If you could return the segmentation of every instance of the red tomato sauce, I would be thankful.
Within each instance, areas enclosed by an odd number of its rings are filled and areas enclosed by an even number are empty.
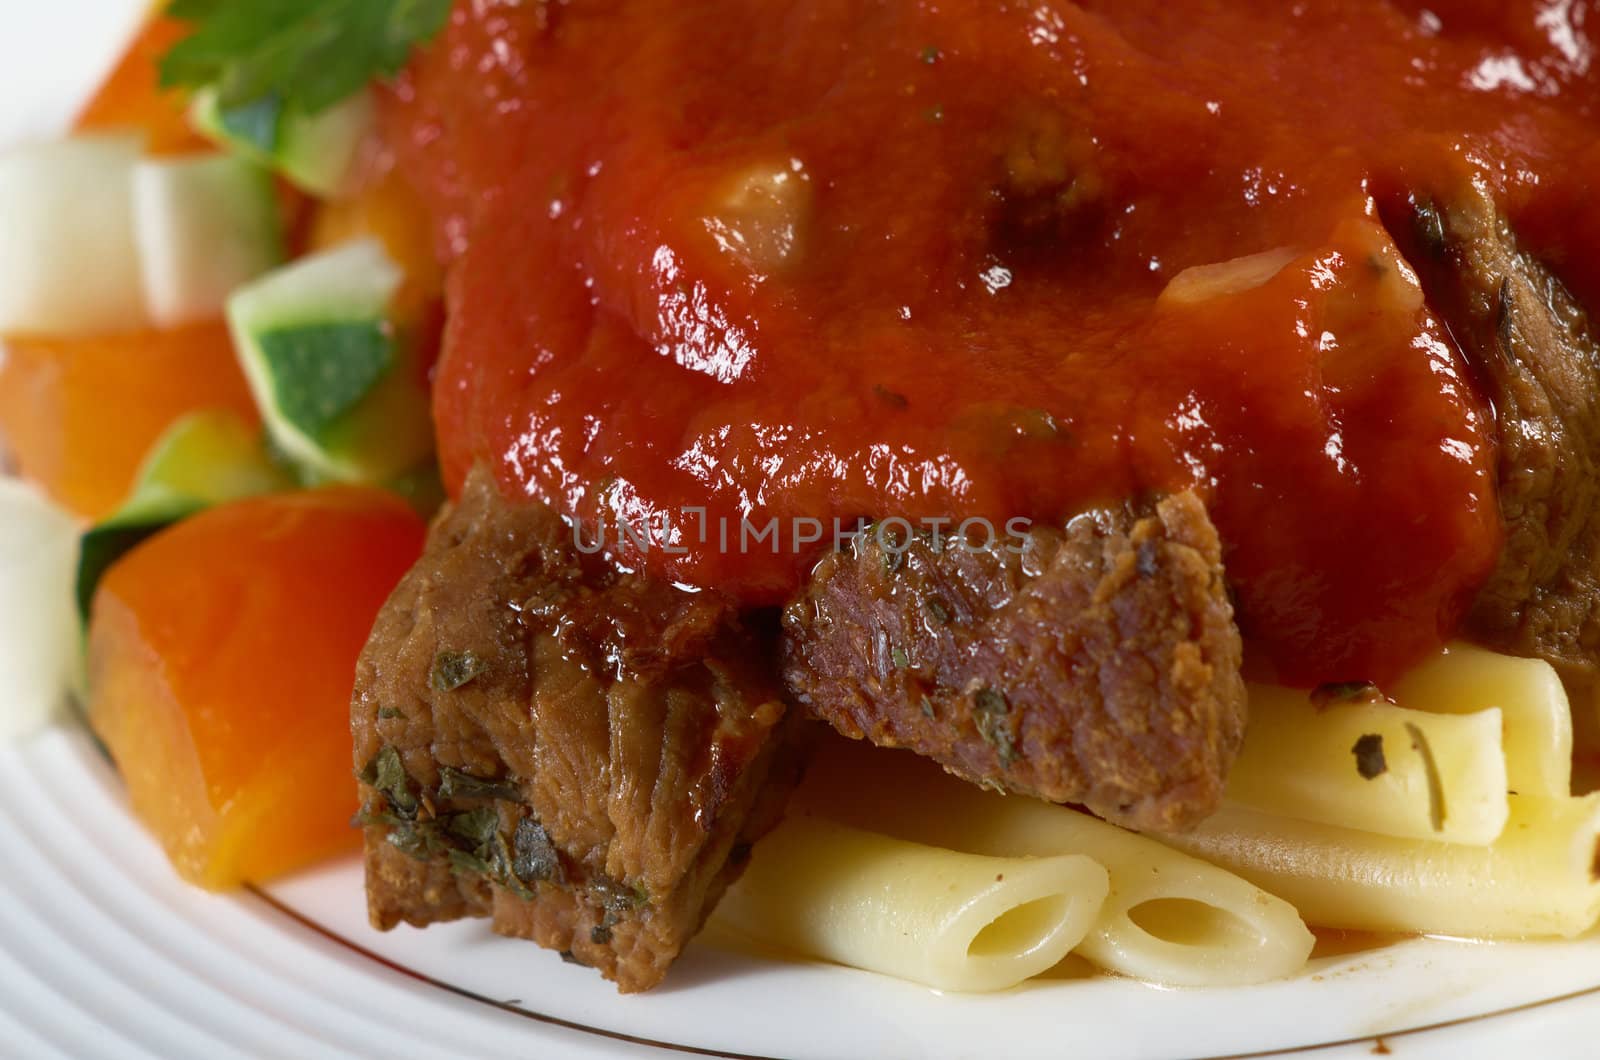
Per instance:
[[[1499,554],[1493,413],[1378,219],[1384,199],[1409,192],[1446,197],[1472,180],[1485,181],[1530,245],[1584,297],[1600,293],[1585,247],[1600,245],[1590,9],[1558,0],[1097,2],[770,0],[461,3],[445,35],[399,82],[385,110],[389,138],[434,211],[449,276],[450,323],[437,382],[437,421],[448,480],[457,486],[475,460],[491,463],[508,495],[540,498],[587,522],[705,509],[711,520],[886,517],[1062,520],[1094,504],[1196,485],[1210,497],[1247,636],[1293,681],[1387,679],[1449,634]],[[621,561],[762,605],[783,601],[804,579],[817,550],[723,549],[714,533],[671,550],[624,548]],[[1183,269],[1276,251],[1212,283],[1168,285]]]

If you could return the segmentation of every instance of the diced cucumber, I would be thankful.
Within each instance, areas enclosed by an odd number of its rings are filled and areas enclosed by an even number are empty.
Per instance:
[[[113,515],[83,536],[76,573],[76,598],[80,616],[86,624],[94,594],[103,575],[118,558],[158,531],[207,507],[261,494],[291,489],[295,484],[289,475],[269,458],[261,432],[228,411],[201,411],[179,420],[158,440],[147,457],[128,501]]]
[[[197,94],[191,115],[192,124],[203,135],[277,171],[302,190],[322,198],[333,198],[346,188],[361,145],[375,123],[375,105],[371,90],[365,90],[313,116],[286,111],[273,96],[242,107],[223,109],[214,90]]]
[[[167,327],[220,316],[229,293],[283,261],[283,232],[276,190],[270,174],[252,162],[229,155],[139,161],[132,171],[135,240],[139,251],[147,309],[155,325]]]
[[[63,336],[134,330],[148,322],[134,234],[131,187],[134,167],[143,144],[136,136],[96,136],[22,148],[0,156],[0,333]]]
[[[71,590],[78,535],[77,522],[43,497],[36,489],[15,479],[0,479],[0,690],[0,739],[20,738],[44,726],[60,713],[77,669],[79,642],[71,604]]]
[[[410,349],[390,319],[389,308],[403,277],[377,240],[360,240],[293,264],[239,290],[229,301],[227,314],[239,358],[274,443],[313,480],[380,484],[414,468],[433,448],[428,392]]]

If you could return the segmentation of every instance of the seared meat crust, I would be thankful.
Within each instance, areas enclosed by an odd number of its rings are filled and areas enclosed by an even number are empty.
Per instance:
[[[803,595],[785,612],[784,675],[790,689],[809,712],[847,736],[920,752],[968,780],[1058,802],[1080,803],[1109,820],[1142,830],[1171,831],[1191,828],[1216,808],[1244,730],[1246,706],[1240,639],[1223,579],[1220,542],[1200,499],[1189,493],[1167,497],[1149,510],[1102,510],[1078,517],[1063,529],[1034,528],[1019,555],[1002,549],[977,551],[914,539],[901,557],[876,534],[861,534],[852,550],[826,556]]]
[[[1495,406],[1500,450],[1498,491],[1507,537],[1499,566],[1478,597],[1468,620],[1468,632],[1496,649],[1551,661],[1575,689],[1593,688],[1600,658],[1600,365],[1600,344],[1582,308],[1553,272],[1521,249],[1509,224],[1482,187],[1468,187],[1448,195],[1412,199],[1413,260],[1419,267],[1431,305],[1444,317]]]
[[[597,968],[626,992],[655,986],[741,867],[750,844],[774,823],[794,777],[778,761],[786,710],[765,639],[746,629],[726,599],[620,573],[575,549],[567,525],[543,505],[507,505],[488,476],[479,472],[434,526],[426,553],[383,610],[358,669],[351,719],[366,811],[369,914],[378,928],[489,914],[501,934],[527,937]]]

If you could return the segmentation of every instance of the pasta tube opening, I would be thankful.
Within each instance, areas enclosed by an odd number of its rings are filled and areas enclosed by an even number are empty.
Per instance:
[[[743,878],[727,893],[716,914],[721,923],[757,940],[807,955],[952,991],[981,992],[1007,988],[1052,968],[1083,940],[1096,921],[1109,888],[1105,870],[1088,857],[993,858],[924,846],[804,816],[794,816],[763,840]]]
[[[813,764],[795,801],[820,816],[910,840],[988,856],[1021,857],[1077,854],[1091,857],[1107,871],[1111,887],[1099,919],[1075,952],[1097,965],[1123,975],[1171,986],[1249,985],[1287,976],[1301,969],[1315,941],[1294,907],[1228,871],[1082,813],[1029,798],[999,796],[943,774],[937,767],[907,754],[840,744],[831,744]],[[1196,921],[1184,934],[1178,927],[1179,914]]]
[[[1193,898],[1151,898],[1127,909],[1126,916],[1133,926],[1160,942],[1193,947],[1232,948],[1243,945],[1254,950],[1259,944],[1260,936],[1247,921],[1225,908]]]
[[[1302,968],[1316,942],[1294,907],[1221,868],[1191,858],[1170,862],[1146,849],[1110,843],[1112,890],[1098,924],[1078,950],[1084,957],[1109,970],[1169,986],[1193,987],[1250,985],[1290,975]],[[1165,852],[1161,844],[1135,837]]]
[[[1049,945],[1070,916],[1072,897],[1053,895],[1025,903],[1006,910],[979,930],[967,946],[968,959],[981,960],[995,957],[1008,958],[1020,953],[1029,953]]]

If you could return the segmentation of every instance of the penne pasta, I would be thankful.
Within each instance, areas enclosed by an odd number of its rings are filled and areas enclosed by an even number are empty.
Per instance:
[[[1519,794],[1564,797],[1570,794],[1574,737],[1571,705],[1557,671],[1546,661],[1508,656],[1465,644],[1453,644],[1438,656],[1418,665],[1391,689],[1400,706],[1438,714],[1471,714],[1494,708],[1502,712],[1504,724],[1503,740],[1508,790]]]
[[[1302,968],[1315,941],[1293,907],[1226,870],[1074,810],[1023,797],[986,792],[942,773],[936,766],[905,753],[894,753],[832,742],[812,766],[795,802],[822,816],[912,840],[986,855],[1012,857],[1070,853],[1092,856],[1109,874],[1110,890],[1097,923],[1076,951],[1097,965],[1122,974],[1173,986],[1242,985],[1273,980]]]
[[[1500,839],[1486,847],[1413,840],[1354,831],[1237,808],[1226,808],[1190,835],[1163,837],[1164,842],[1224,866],[1294,904],[1309,922],[1328,927],[1387,932],[1416,932],[1488,938],[1574,936],[1593,926],[1600,911],[1600,881],[1596,874],[1597,843],[1600,839],[1600,795],[1579,798],[1511,797],[1509,823]]]
[[[723,898],[716,914],[723,924],[760,941],[812,956],[953,991],[993,991],[1013,986],[1058,964],[1084,938],[1097,918],[1109,888],[1105,870],[1088,857],[993,858],[918,845],[797,813],[761,842],[742,880]]]
[[[1228,780],[1228,800],[1251,809],[1388,835],[1484,845],[1499,836],[1507,821],[1507,772],[1500,710],[1493,707],[1469,714],[1428,713],[1384,703],[1353,703],[1318,709],[1306,693],[1277,687],[1251,686],[1250,718],[1243,747]],[[1369,751],[1358,757],[1358,744]]]

